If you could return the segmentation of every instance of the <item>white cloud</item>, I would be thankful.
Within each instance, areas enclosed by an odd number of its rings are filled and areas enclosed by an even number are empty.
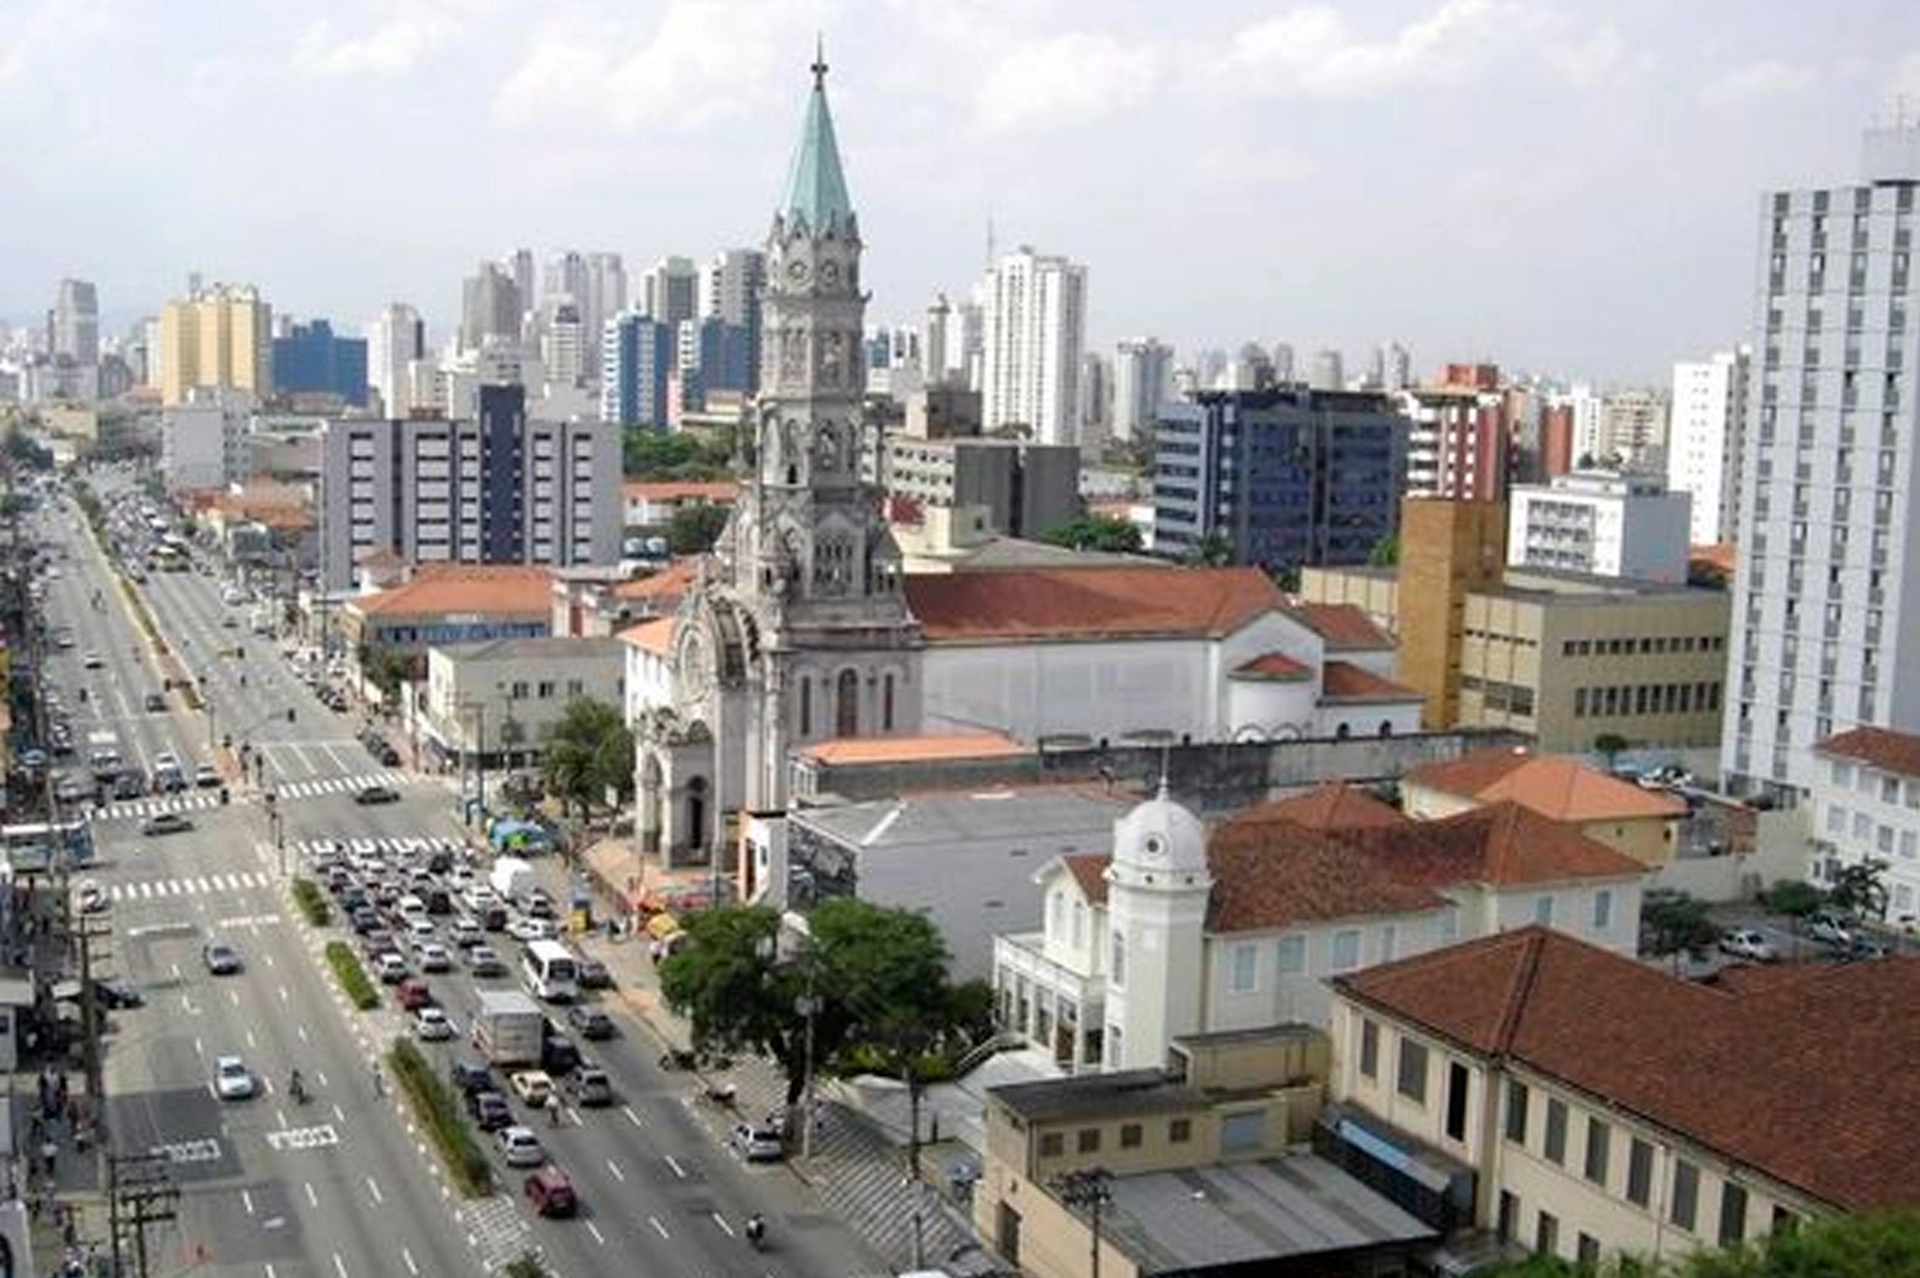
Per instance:
[[[1301,7],[1241,28],[1232,37],[1227,55],[1237,74],[1261,76],[1264,91],[1338,97],[1364,97],[1419,86],[1450,85],[1468,82],[1529,27],[1536,17],[1526,5],[1509,0],[1447,0],[1439,8],[1381,40],[1368,40],[1352,34],[1338,11],[1326,6]]]
[[[378,16],[370,28],[355,36],[338,32],[329,18],[319,17],[304,27],[296,43],[292,64],[301,73],[322,76],[396,76],[407,72],[441,45],[456,37],[463,29],[468,7],[457,0],[380,0]]]
[[[1718,109],[1739,107],[1761,99],[1795,95],[1810,89],[1819,81],[1817,69],[1776,59],[1764,59],[1722,73],[1708,80],[1699,91],[1698,100],[1702,106]]]
[[[1887,79],[1885,92],[1890,101],[1904,104],[1904,113],[1910,118],[1920,111],[1920,51],[1906,55],[1898,62]]]
[[[1106,36],[1075,32],[1020,44],[988,70],[976,94],[976,112],[982,124],[990,130],[1004,130],[1032,124],[1058,124],[1093,119],[1132,106],[1151,94],[1159,77],[1159,60],[1154,50],[1146,45],[1127,45]]]
[[[609,23],[571,23],[551,27],[493,97],[493,116],[502,123],[526,125],[554,115],[597,121],[627,130],[642,125],[685,129],[751,110],[773,82],[790,88],[801,70],[800,56],[810,48],[819,13],[818,0],[671,0],[656,26],[635,49],[631,32]],[[789,77],[775,80],[782,59],[793,64]]]

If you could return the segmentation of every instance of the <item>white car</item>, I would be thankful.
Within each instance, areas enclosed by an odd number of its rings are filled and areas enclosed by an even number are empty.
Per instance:
[[[76,905],[82,913],[94,913],[106,910],[109,906],[110,902],[107,892],[94,880],[83,880],[76,886]]]
[[[255,1095],[257,1086],[253,1075],[241,1057],[234,1055],[217,1057],[214,1080],[216,1093],[221,1100],[238,1100],[249,1099]]]
[[[418,945],[415,950],[415,960],[422,973],[443,973],[451,970],[452,964],[451,955],[444,945],[434,941],[426,941]]]
[[[406,916],[406,931],[408,936],[417,942],[431,941],[436,935],[435,925],[426,915]]]
[[[506,929],[507,933],[523,943],[532,941],[553,939],[556,934],[553,924],[548,920],[525,917],[521,917],[510,922]]]
[[[546,1162],[546,1154],[538,1138],[529,1127],[514,1125],[503,1129],[498,1134],[497,1139],[507,1164],[512,1167],[534,1167]]]
[[[554,1090],[553,1079],[543,1070],[534,1069],[516,1072],[510,1077],[509,1084],[516,1097],[531,1108],[538,1109],[543,1107]]]
[[[442,1009],[432,1006],[419,1008],[414,1015],[414,1033],[422,1041],[445,1041],[454,1037],[455,1027]]]
[[[409,920],[417,918],[425,918],[428,912],[425,901],[417,895],[408,894],[400,897],[395,907],[398,914]]]
[[[469,916],[462,915],[454,919],[449,925],[449,934],[456,944],[465,946],[481,943],[485,932],[477,921]]]
[[[1721,951],[1733,957],[1762,963],[1778,961],[1779,956],[1777,949],[1760,933],[1752,929],[1733,929],[1722,934],[1718,944]]]
[[[400,955],[392,951],[385,951],[376,956],[374,962],[375,974],[382,983],[395,984],[407,977],[408,971],[407,965]]]

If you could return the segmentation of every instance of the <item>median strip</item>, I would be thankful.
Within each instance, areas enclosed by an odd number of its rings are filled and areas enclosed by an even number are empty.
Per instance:
[[[296,904],[311,926],[324,928],[330,924],[332,916],[332,906],[316,883],[306,878],[296,878],[293,883],[292,890]]]
[[[342,941],[332,941],[326,945],[324,954],[344,993],[358,1010],[367,1011],[379,1006],[381,1000],[378,988],[366,973],[358,957],[349,945]]]
[[[492,1169],[461,1108],[459,1100],[451,1087],[435,1073],[430,1063],[411,1041],[396,1038],[387,1060],[446,1167],[449,1177],[466,1197],[482,1197],[492,1192]]]

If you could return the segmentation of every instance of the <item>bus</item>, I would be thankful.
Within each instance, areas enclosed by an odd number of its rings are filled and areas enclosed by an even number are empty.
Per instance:
[[[39,873],[90,866],[94,860],[94,846],[90,827],[85,820],[73,820],[50,824],[19,824],[0,827],[0,844],[7,866],[16,873]]]
[[[523,951],[522,971],[523,983],[534,996],[548,1002],[563,1003],[573,1001],[577,995],[578,964],[574,955],[557,940],[535,940],[526,944]]]

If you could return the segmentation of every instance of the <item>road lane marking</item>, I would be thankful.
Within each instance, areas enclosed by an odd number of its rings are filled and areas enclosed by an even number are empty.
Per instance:
[[[197,1036],[194,1041],[194,1049],[197,1056],[204,1058],[205,1053],[202,1040]]]
[[[305,1193],[311,1206],[317,1208],[317,1195],[311,1182],[304,1182]]]
[[[240,1003],[239,995],[237,989],[229,989],[230,1000],[233,1006],[238,1007]]]
[[[247,1046],[250,1050],[254,1049],[257,1045],[256,1039],[253,1031],[249,1028],[245,1033],[245,1037]]]
[[[296,1025],[297,1034],[301,1041],[305,1042],[309,1041],[307,1032],[304,1025]]]
[[[241,1200],[246,1214],[253,1215],[255,1210],[253,1201],[249,1190],[243,1188],[240,1192]]]
[[[369,1176],[365,1179],[367,1187],[376,1205],[384,1205],[383,1195],[373,1177]]]
[[[670,1237],[669,1232],[657,1217],[651,1215],[647,1218],[649,1223],[661,1238],[665,1239]]]
[[[613,1159],[609,1158],[607,1161],[607,1166],[609,1170],[617,1180],[624,1182],[626,1178],[624,1173]]]
[[[722,1214],[716,1211],[711,1214],[712,1218],[719,1227],[722,1230],[730,1237],[735,1236],[735,1231],[731,1225]]]
[[[639,1116],[630,1105],[622,1105],[622,1111],[630,1123],[636,1127],[642,1126]]]
[[[334,1267],[336,1272],[340,1278],[348,1278],[348,1272],[341,1256],[338,1252],[334,1252],[332,1256]]]
[[[271,953],[267,953],[262,956],[266,965],[270,967],[275,965],[275,959]]]
[[[324,1087],[327,1086],[327,1075],[323,1072],[316,1071],[316,1077],[320,1086]]]
[[[333,1106],[333,1112],[337,1121],[344,1121],[344,1113],[337,1101]]]
[[[278,988],[278,995],[281,1002],[286,1003],[290,1001],[289,997],[289,993],[285,985]]]
[[[410,1274],[417,1278],[419,1270],[408,1249],[404,1245],[401,1249],[401,1256]]]
[[[277,1278],[276,1272],[271,1262],[264,1263],[264,1278]]]
[[[605,1238],[591,1220],[587,1220],[585,1224],[586,1229],[591,1233],[597,1243],[604,1246],[605,1244]]]
[[[677,1178],[684,1179],[687,1177],[687,1172],[671,1154],[664,1156],[666,1162],[675,1174]]]

